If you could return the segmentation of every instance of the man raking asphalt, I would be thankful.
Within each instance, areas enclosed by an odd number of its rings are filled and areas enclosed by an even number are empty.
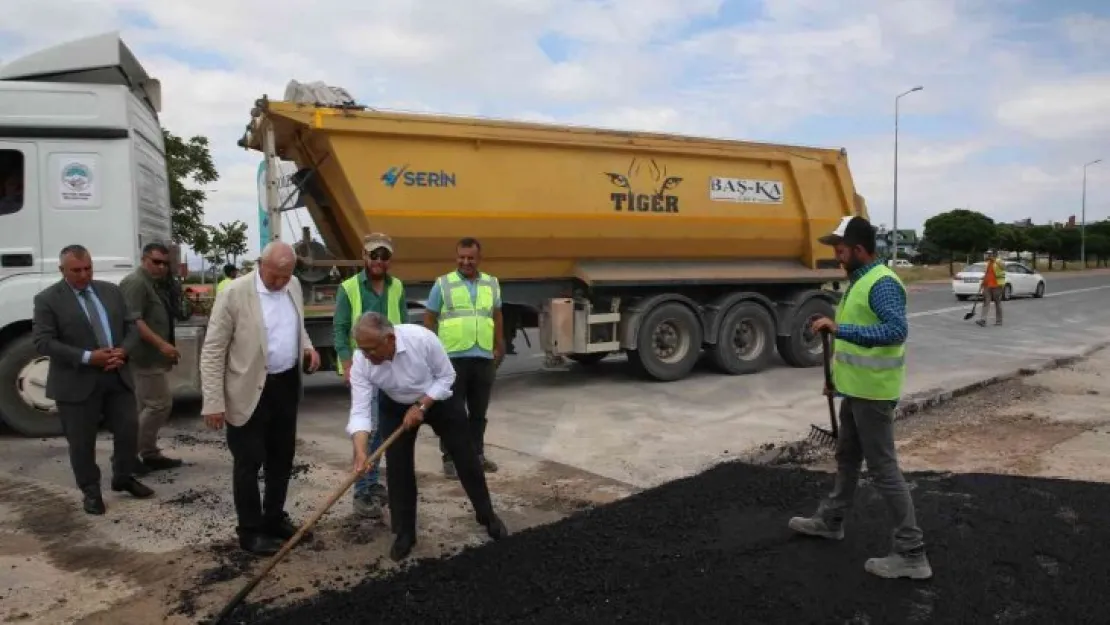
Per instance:
[[[862,217],[845,217],[835,231],[819,239],[823,244],[835,246],[837,258],[849,273],[850,283],[833,320],[823,316],[812,324],[813,333],[827,332],[834,336],[832,370],[833,391],[842,397],[836,455],[838,469],[833,491],[822,501],[813,517],[793,517],[788,527],[801,534],[836,540],[844,539],[844,520],[853,506],[862,460],[866,460],[872,483],[883,499],[895,529],[893,549],[889,555],[866,560],[865,571],[883,578],[928,579],[933,573],[925,552],[922,530],[917,524],[913,500],[899,466],[894,441],[893,414],[905,380],[905,342],[909,332],[906,311],[906,289],[895,273],[875,257],[875,229]]]

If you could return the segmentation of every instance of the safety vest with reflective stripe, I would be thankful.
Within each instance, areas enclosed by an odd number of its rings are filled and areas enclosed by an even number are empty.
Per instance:
[[[216,289],[217,294],[223,291],[232,281],[232,279],[227,277],[223,277],[218,283]]]
[[[834,357],[832,365],[833,380],[836,390],[846,396],[874,400],[896,400],[901,396],[905,375],[905,344],[875,347],[863,347],[838,338],[834,343]],[[835,319],[837,324],[868,326],[877,325],[879,320],[869,304],[870,291],[879,278],[892,277],[904,291],[904,285],[895,272],[884,265],[876,265],[854,284],[840,304]]]
[[[1006,283],[1006,272],[1002,263],[996,260],[992,262],[988,261],[993,267],[993,271],[997,287],[1003,287]]]
[[[472,301],[468,285],[457,272],[453,271],[438,278],[437,283],[441,291],[442,301],[437,320],[439,337],[447,353],[461,353],[476,346],[491,352],[494,345],[494,304],[499,294],[499,284],[497,279],[481,272],[476,283],[476,301]]]
[[[404,323],[408,319],[403,319],[401,311],[407,309],[402,301],[403,284],[401,280],[391,277],[386,288],[387,310],[386,316],[392,324]],[[360,272],[340,284],[347,297],[350,307],[352,330],[362,314],[361,286],[359,282],[364,274]],[[358,348],[353,335],[348,338],[352,352]],[[340,360],[336,365],[337,374],[342,376],[344,372],[343,364]]]

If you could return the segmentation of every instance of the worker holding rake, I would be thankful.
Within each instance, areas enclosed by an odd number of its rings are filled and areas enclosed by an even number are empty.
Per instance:
[[[908,333],[905,286],[895,273],[875,257],[875,231],[866,218],[845,216],[836,230],[818,240],[834,247],[837,258],[849,273],[850,283],[833,320],[822,316],[811,325],[814,333],[827,332],[834,338],[832,373],[833,386],[824,392],[841,395],[840,424],[836,450],[837,472],[834,488],[812,517],[793,517],[788,527],[802,534],[836,540],[844,539],[844,520],[853,505],[862,462],[866,460],[872,483],[884,500],[894,527],[892,552],[888,556],[866,560],[865,571],[883,578],[929,579],[933,572],[926,556],[922,530],[917,524],[913,500],[898,463],[893,432],[894,410],[901,393],[905,376],[905,343]]]

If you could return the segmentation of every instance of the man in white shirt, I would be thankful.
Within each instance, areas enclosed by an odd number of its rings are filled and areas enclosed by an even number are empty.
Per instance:
[[[216,299],[209,321],[200,361],[203,400],[202,413],[209,428],[220,429],[227,425],[227,444],[233,458],[233,496],[238,520],[237,531],[241,548],[256,555],[272,555],[299,529],[284,511],[295,454],[298,407],[302,394],[302,359],[311,372],[319,367],[319,358],[304,327],[303,296],[299,281],[292,275],[296,262],[295,252],[287,243],[273,242],[264,247],[257,270],[234,280]],[[265,493],[260,503],[257,474],[264,468]]]
[[[369,311],[360,317],[353,330],[357,349],[353,355],[350,376],[352,402],[347,432],[353,439],[355,469],[361,471],[369,470],[367,443],[375,428],[380,427],[383,438],[390,437],[399,426],[408,429],[386,450],[388,495],[392,530],[396,537],[390,553],[392,559],[399,561],[408,556],[416,542],[416,517],[417,487],[414,463],[414,449],[418,427],[425,422],[435,431],[455,461],[458,476],[475,510],[478,523],[486,527],[488,535],[496,541],[508,535],[508,530],[493,510],[484,472],[470,438],[466,417],[451,400],[455,371],[437,335],[417,324],[392,324],[384,315]],[[370,405],[375,390],[380,391],[378,423],[374,423]]]

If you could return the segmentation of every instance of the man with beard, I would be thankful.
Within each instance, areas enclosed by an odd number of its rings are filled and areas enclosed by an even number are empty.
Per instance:
[[[371,233],[365,237],[363,243],[365,268],[343,282],[337,294],[333,325],[333,341],[338,359],[337,372],[349,383],[353,354],[357,348],[352,333],[353,324],[366,312],[376,312],[387,317],[392,324],[401,324],[407,321],[407,308],[403,282],[388,273],[393,252],[392,240],[387,234]],[[355,484],[352,503],[355,513],[366,518],[379,518],[388,496],[380,482],[380,463],[376,463]],[[383,442],[380,429],[375,431],[369,442],[368,454],[373,454]],[[369,402],[372,418],[376,419],[379,408],[379,397],[376,391]]]
[[[823,316],[812,323],[813,333],[826,332],[835,338],[832,371],[834,387],[824,391],[841,395],[840,426],[836,455],[838,470],[833,491],[821,502],[815,516],[790,518],[789,528],[803,534],[836,540],[844,539],[843,523],[854,501],[862,460],[866,460],[872,483],[885,502],[894,528],[892,552],[888,556],[866,560],[865,571],[883,578],[929,579],[933,573],[925,552],[922,529],[917,524],[912,498],[899,466],[894,441],[893,412],[902,391],[905,375],[905,344],[908,334],[905,287],[895,273],[875,257],[875,229],[863,217],[845,217],[834,232],[819,239],[822,244],[834,246],[837,259],[849,273],[850,283],[833,320]]]

